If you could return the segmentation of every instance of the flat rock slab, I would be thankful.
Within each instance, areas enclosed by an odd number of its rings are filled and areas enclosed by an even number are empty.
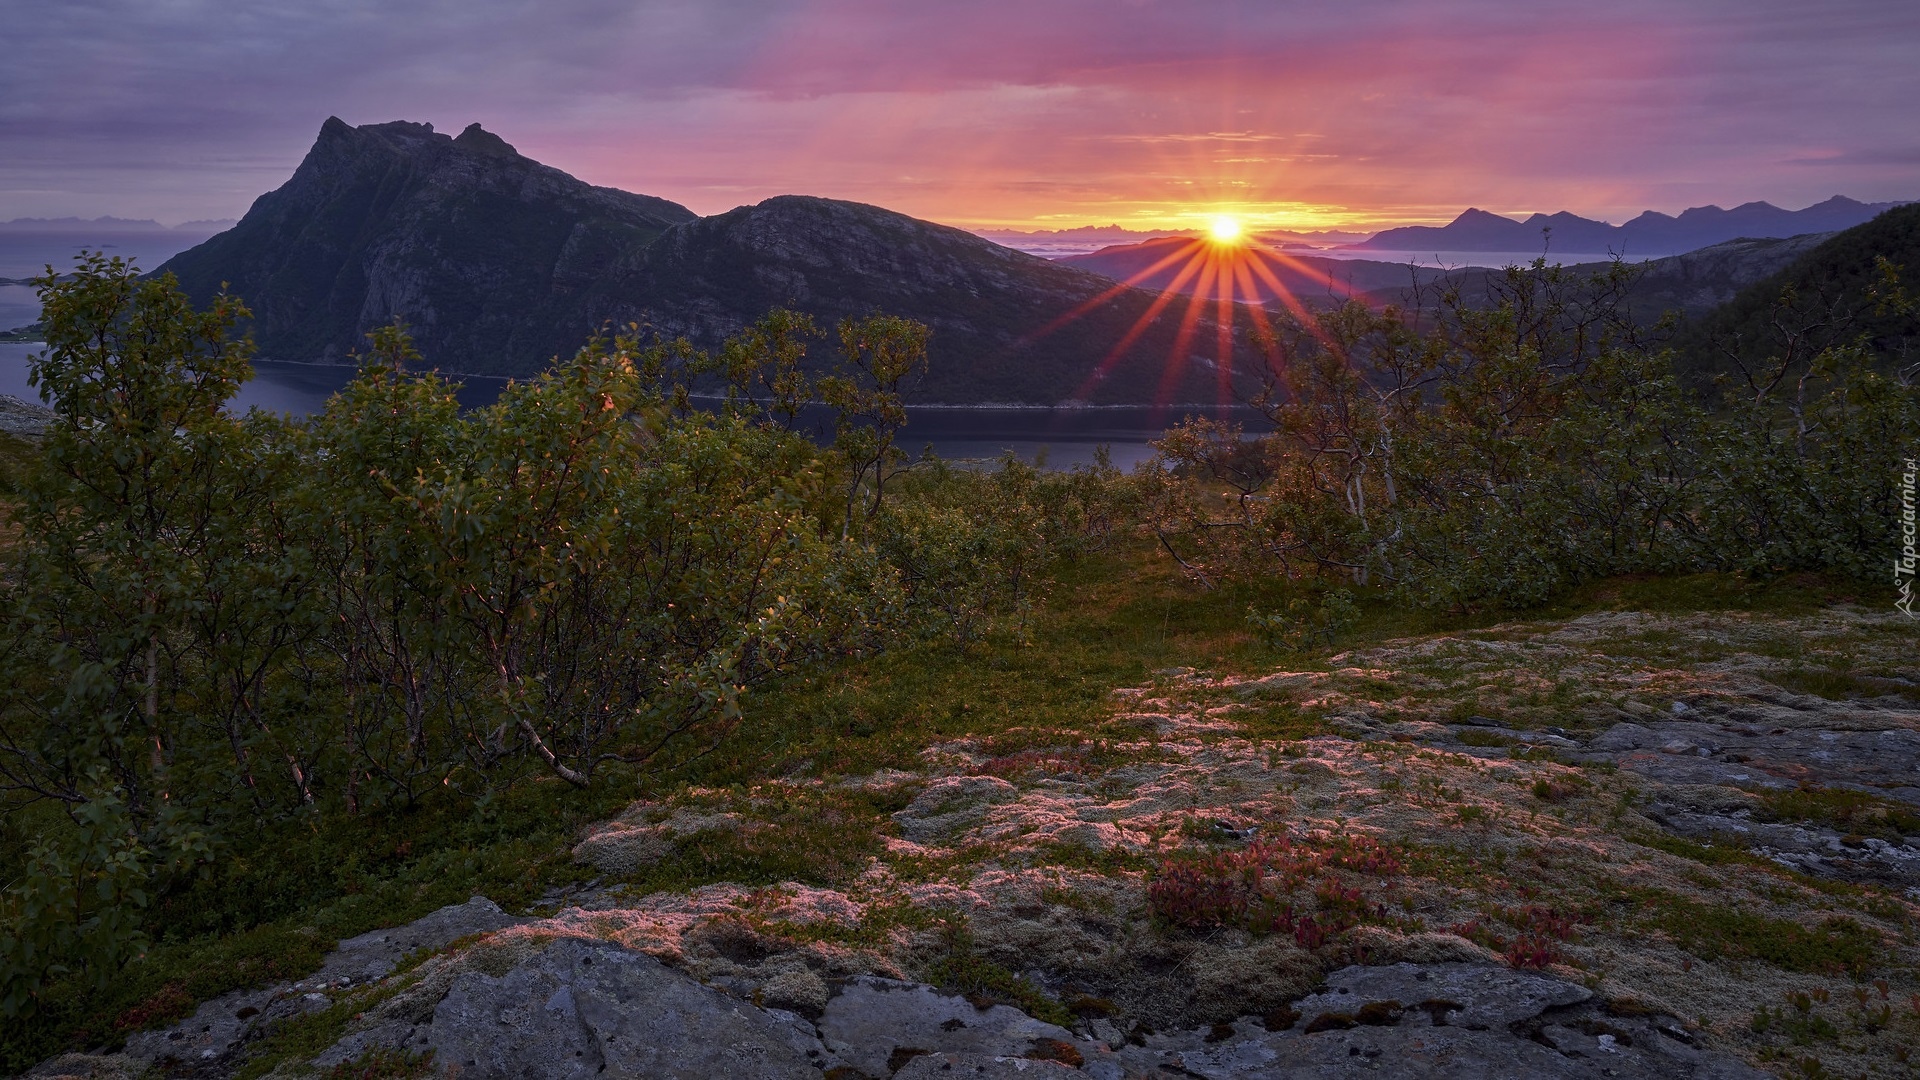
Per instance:
[[[1862,717],[1873,722],[1875,730],[1835,729],[1741,722],[1730,718],[1738,712],[1731,710],[1728,722],[1679,721],[1617,724],[1594,739],[1588,749],[1613,754],[1620,767],[1669,782],[1718,784],[1756,788],[1790,788],[1804,782],[1833,787],[1851,787],[1920,805],[1920,714],[1895,710],[1863,710]]]
[[[1067,1044],[1088,1058],[1105,1052],[1105,1046],[1080,1039],[1066,1029],[1033,1018],[1010,1006],[994,1005],[982,1010],[961,996],[921,984],[871,977],[852,979],[828,1004],[817,1025],[825,1047],[842,1061],[870,1077],[892,1077],[903,1061],[917,1054],[946,1053],[982,1058],[1008,1058],[1024,1060],[1049,1043]]]
[[[981,823],[987,818],[993,806],[1018,800],[1018,790],[1009,782],[993,776],[940,777],[926,786],[908,806],[892,815],[905,838],[916,843],[935,843]]]
[[[1747,814],[1703,811],[1682,805],[1656,804],[1647,811],[1649,817],[1675,834],[1710,843],[1735,843],[1805,874],[1861,883],[1872,883],[1904,889],[1920,900],[1920,838],[1906,838],[1898,845],[1883,839],[1851,837],[1827,826],[1757,822]]]
[[[1275,1032],[1250,1022],[1236,1023],[1227,1031],[1174,1033],[1148,1039],[1146,1046],[1126,1046],[1117,1055],[1132,1076],[1196,1076],[1216,1080],[1296,1080],[1387,1075],[1399,1077],[1692,1078],[1699,1080],[1756,1080],[1764,1075],[1727,1056],[1704,1052],[1670,1017],[1609,1018],[1585,988],[1541,974],[1477,964],[1399,965],[1345,968],[1329,976],[1327,989],[1296,1003],[1299,1020],[1290,1029]]]
[[[510,916],[485,896],[474,896],[464,904],[446,906],[412,923],[342,940],[327,958],[320,973],[307,982],[349,981],[356,984],[385,976],[405,957],[420,950],[439,950],[462,938],[507,928],[530,921]]]
[[[609,943],[563,938],[498,978],[473,971],[458,977],[435,1009],[429,1042],[439,1066],[467,1080],[616,1077],[698,1080],[723,1077],[745,1080],[817,1080],[822,1073],[795,1044],[795,1032],[768,1013],[705,986],[647,956]]]
[[[1689,1062],[1614,1041],[1604,1049],[1597,1038],[1578,1051],[1562,1051],[1510,1033],[1475,1032],[1460,1028],[1409,1027],[1366,1028],[1225,1044],[1219,1049],[1183,1052],[1162,1060],[1158,1073],[1146,1071],[1149,1061],[1139,1061],[1135,1075],[1201,1077],[1211,1080],[1327,1080],[1334,1078],[1381,1076],[1459,1080],[1513,1077],[1578,1080],[1608,1077],[1635,1080],[1670,1080],[1684,1077],[1699,1080],[1759,1080],[1766,1075],[1731,1061]]]
[[[392,971],[400,959],[419,949],[439,949],[460,938],[522,923],[485,897],[476,896],[463,904],[446,906],[406,926],[376,931],[340,942],[326,958],[320,971],[294,983],[266,989],[235,991],[202,1004],[191,1017],[177,1025],[129,1036],[123,1054],[139,1062],[162,1066],[173,1075],[196,1072],[223,1076],[223,1064],[258,1028],[330,1006],[334,990],[373,981]]]
[[[932,1054],[915,1057],[892,1076],[893,1080],[1086,1080],[1087,1072],[1057,1062],[1033,1059],[953,1054]],[[1115,1072],[1116,1078],[1125,1074]]]
[[[1423,1011],[1441,1024],[1472,1030],[1498,1029],[1539,1015],[1551,1008],[1582,1003],[1593,997],[1587,989],[1543,974],[1487,965],[1463,963],[1420,965],[1401,963],[1388,966],[1344,968],[1327,976],[1327,990],[1303,999],[1295,1005],[1301,1029],[1357,1017],[1373,1005],[1378,1013],[1389,1002],[1396,1008]]]

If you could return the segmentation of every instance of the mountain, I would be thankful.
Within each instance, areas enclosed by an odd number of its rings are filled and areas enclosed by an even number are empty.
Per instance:
[[[912,393],[919,403],[1203,402],[1217,399],[1217,329],[1211,306],[1149,294],[949,228],[862,204],[786,195],[705,219],[665,200],[594,187],[524,157],[476,124],[454,139],[405,121],[354,128],[331,118],[289,182],[258,200],[236,227],[164,264],[202,302],[224,282],[254,310],[252,330],[262,358],[338,362],[364,343],[364,334],[397,318],[407,323],[427,360],[453,372],[526,376],[579,347],[598,327],[631,323],[710,347],[778,305],[809,312],[827,329],[841,317],[887,312],[931,325],[930,374]],[[1236,369],[1253,360],[1249,315],[1240,311],[1232,339]]]
[[[233,220],[196,220],[169,227],[150,219],[125,219],[109,216],[90,219],[74,217],[52,218],[18,218],[0,222],[0,233],[110,234],[156,233],[171,233],[209,235],[235,225]]]
[[[1574,253],[1604,254],[1614,252],[1638,256],[1687,252],[1737,238],[1779,238],[1836,231],[1860,224],[1900,203],[1868,204],[1838,196],[1798,211],[1784,210],[1764,202],[1746,203],[1729,210],[1714,206],[1692,208],[1675,217],[1647,210],[1620,227],[1562,212],[1550,215],[1536,213],[1521,222],[1472,207],[1444,227],[1415,226],[1386,230],[1352,248],[1360,250],[1431,252],[1447,251]]]
[[[1209,230],[1196,228],[1138,231],[1115,225],[1029,232],[985,229],[973,230],[976,234],[1002,245],[1055,260],[1070,256],[1088,255],[1106,247],[1126,246],[1156,239],[1203,237]],[[1343,231],[1304,232],[1285,230],[1262,230],[1256,235],[1259,241],[1274,245],[1295,245],[1324,248],[1366,240],[1371,233]]]
[[[425,354],[450,369],[527,374],[557,346],[555,329],[617,257],[697,215],[666,200],[593,186],[524,157],[475,123],[455,138],[434,132],[431,125],[398,122],[354,127],[331,117],[290,181],[258,199],[235,227],[169,260],[160,270],[174,273],[190,294],[203,301],[224,283],[254,311],[252,332],[264,358],[338,362],[363,345],[365,332],[399,318],[407,323]]]
[[[1782,353],[1781,328],[1805,332],[1797,350],[1806,358],[1829,346],[1862,342],[1884,368],[1905,367],[1920,360],[1920,314],[1899,312],[1876,302],[1869,291],[1880,282],[1879,259],[1892,265],[1909,296],[1920,290],[1920,204],[1909,204],[1886,211],[1870,221],[1824,238],[1772,273],[1740,289],[1710,313],[1688,325],[1675,343],[1683,370],[1698,378],[1731,369],[1732,357],[1750,364]]]
[[[1445,275],[1437,269],[1387,261],[1347,260],[1285,253],[1251,244],[1239,249],[1249,270],[1244,278],[1234,274],[1234,294],[1237,299],[1265,303],[1283,299],[1274,285],[1283,286],[1289,296],[1308,304],[1322,304],[1382,290],[1408,287],[1416,281],[1425,285]],[[1109,247],[1090,254],[1058,258],[1055,262],[1088,270],[1147,289],[1160,290],[1179,286],[1182,292],[1217,296],[1218,276],[1205,269],[1215,248],[1205,240],[1165,238],[1134,244]]]
[[[1628,312],[1643,326],[1651,326],[1670,310],[1690,319],[1706,315],[1735,297],[1743,289],[1777,272],[1833,235],[1811,234],[1783,239],[1743,239],[1725,242],[1681,255],[1649,260],[1632,266],[1635,276],[1624,298]],[[1492,287],[1504,278],[1504,270],[1470,267],[1445,274],[1447,287],[1457,290],[1460,302],[1472,308],[1492,303]],[[1356,295],[1362,302],[1375,306],[1432,303],[1436,294],[1430,288],[1423,298],[1403,283]],[[1607,273],[1610,262],[1560,263],[1573,273],[1576,280]]]

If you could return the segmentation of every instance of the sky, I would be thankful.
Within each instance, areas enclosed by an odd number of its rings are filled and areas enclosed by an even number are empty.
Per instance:
[[[1360,228],[1447,221],[1467,206],[1516,215],[1564,210],[1618,222],[1642,211],[1763,200],[1794,209],[1839,193],[1871,202],[1920,197],[1920,8],[1913,0],[1087,0],[900,0],[0,0],[0,216],[233,218],[291,174],[329,114],[357,125],[405,118],[454,134],[476,120],[526,154],[591,182],[669,198],[705,215],[787,192],[853,199],[968,228],[1191,227],[1220,212],[1241,215],[1253,228]]]

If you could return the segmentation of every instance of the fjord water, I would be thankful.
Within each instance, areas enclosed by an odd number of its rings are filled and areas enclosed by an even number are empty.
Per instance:
[[[916,455],[929,444],[937,455],[948,460],[996,458],[1010,452],[1031,463],[1044,454],[1044,464],[1051,469],[1093,463],[1099,446],[1107,446],[1113,464],[1125,471],[1152,456],[1151,440],[1195,409],[1136,407],[1085,409],[915,407],[896,442],[903,450]],[[255,378],[241,387],[233,406],[239,409],[257,408],[296,415],[313,413],[354,375],[351,367],[255,361]],[[34,402],[41,398],[28,381],[29,357],[42,350],[38,344],[0,343],[0,392]],[[491,404],[508,381],[501,378],[467,377],[458,395],[468,408]],[[818,436],[830,435],[830,418],[824,411],[808,419]],[[1252,419],[1245,410],[1232,410],[1229,415],[1245,423]]]

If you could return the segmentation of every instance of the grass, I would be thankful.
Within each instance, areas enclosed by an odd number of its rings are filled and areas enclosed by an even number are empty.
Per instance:
[[[1879,957],[1883,944],[1879,936],[1846,916],[1831,916],[1812,926],[1734,908],[1697,903],[1678,897],[1663,898],[1650,923],[1667,933],[1684,950],[1707,959],[1756,959],[1787,971],[1835,975],[1864,975]]]
[[[898,790],[801,789],[779,786],[772,794],[741,798],[735,803],[751,817],[741,829],[705,829],[680,842],[669,856],[626,880],[630,892],[642,894],[663,889],[684,889],[724,881],[753,887],[792,881],[810,885],[839,886],[851,882],[882,849],[881,829],[888,814],[907,805],[908,793]]]
[[[1826,826],[1855,837],[1874,837],[1898,845],[1908,836],[1920,836],[1920,812],[1905,804],[1860,791],[1803,785],[1795,790],[1768,792],[1762,795],[1754,816],[1759,820],[1773,822],[1801,822]]]
[[[131,1032],[171,1023],[191,1013],[200,1002],[227,992],[300,978],[314,971],[337,940],[412,919],[480,893],[511,909],[522,909],[552,886],[583,880],[592,872],[571,862],[569,850],[576,831],[624,806],[631,789],[609,774],[591,792],[579,793],[545,782],[522,785],[480,810],[443,804],[340,820],[322,832],[297,823],[266,832],[255,846],[218,860],[202,877],[175,884],[147,909],[155,945],[97,992],[72,978],[46,987],[42,1011],[32,1024],[10,1025],[0,1033],[0,1071],[21,1072],[44,1058],[64,1051],[116,1045]]]
[[[1363,596],[1356,619],[1331,646],[1281,654],[1248,631],[1246,610],[1283,608],[1289,586],[1272,580],[1197,590],[1147,543],[1127,541],[1060,567],[1051,589],[1018,628],[1003,628],[970,645],[925,644],[800,677],[747,700],[745,721],[713,753],[639,774],[610,768],[584,793],[544,779],[522,784],[480,806],[429,802],[409,810],[335,819],[322,831],[300,822],[269,829],[194,880],[172,883],[149,909],[157,944],[106,990],[90,993],[76,983],[48,987],[48,1008],[33,1026],[0,1036],[0,1071],[20,1071],[61,1050],[111,1045],[134,1029],[172,1022],[220,992],[305,976],[337,939],[402,922],[479,892],[520,911],[548,890],[595,876],[568,854],[586,825],[612,816],[638,797],[676,806],[689,801],[749,811],[750,828],[702,832],[624,883],[633,893],[685,889],[711,883],[847,885],[877,856],[911,790],[768,783],[777,779],[835,781],[884,769],[922,770],[928,745],[967,738],[1010,779],[1109,769],[1125,761],[1114,742],[1154,743],[1151,723],[1113,717],[1114,687],[1171,685],[1170,668],[1226,674],[1326,670],[1331,655],[1419,633],[1476,631],[1514,617],[1510,611],[1438,615]],[[1872,933],[1843,918],[1808,925],[1676,900],[1649,920],[1692,952],[1762,960],[1793,972],[1864,971],[1877,945]],[[1553,619],[1606,610],[1813,612],[1845,593],[1835,582],[1806,576],[1761,583],[1720,575],[1597,582],[1527,619]],[[922,974],[932,981],[1054,1018],[1062,1006],[981,954],[962,927]],[[1270,743],[1279,770],[1301,740],[1329,730],[1321,709],[1286,692],[1239,696],[1234,719],[1246,736]],[[1910,827],[1897,809],[1858,793],[1800,792],[1778,795],[1769,812],[1873,836]],[[761,930],[796,940],[831,937],[851,945],[873,945],[893,926],[922,927],[926,914],[875,908],[868,926],[766,924]],[[1108,873],[1146,871],[1149,857],[1062,847],[1014,861]],[[1711,867],[1751,860],[1746,852],[1658,835],[1635,840]],[[339,1027],[329,1011],[269,1036],[270,1045],[302,1054]],[[1542,781],[1529,800],[1555,806],[1579,793],[1587,781]],[[1547,679],[1533,691],[1539,705],[1568,706],[1578,697],[1565,679]],[[1352,692],[1391,701],[1413,692],[1393,681],[1360,679]],[[907,877],[945,872],[901,857],[894,870]],[[1466,714],[1500,713],[1474,690]],[[1679,638],[1639,643],[1646,649],[1687,650]],[[26,834],[10,823],[0,846],[17,847]],[[1442,708],[1463,690],[1425,691]],[[408,1063],[366,1062],[374,1076]],[[1469,881],[1480,871],[1464,863],[1456,876]]]
[[[1920,686],[1887,678],[1861,674],[1857,672],[1796,668],[1771,674],[1768,679],[1783,688],[1832,700],[1862,700],[1889,696],[1920,704]]]
[[[1011,1005],[1042,1021],[1068,1027],[1074,1023],[1073,1015],[1065,1006],[1030,982],[982,955],[964,921],[953,919],[942,925],[940,932],[940,952],[920,972],[921,977],[931,984],[960,993],[979,1009],[998,1004]]]

